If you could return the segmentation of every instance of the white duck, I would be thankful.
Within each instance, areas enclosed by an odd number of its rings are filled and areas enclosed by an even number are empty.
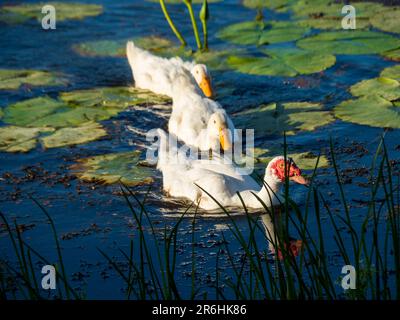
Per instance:
[[[211,83],[211,79],[206,66],[203,64],[196,64],[193,62],[186,62],[178,57],[171,58],[169,59],[156,56],[145,50],[135,46],[133,41],[127,41],[126,52],[127,56],[134,78],[136,87],[149,90],[159,94],[163,94],[168,96],[172,96],[172,91],[171,84],[174,82],[175,72],[183,70],[187,71],[187,77],[194,78],[206,97],[211,97],[213,94]]]
[[[219,149],[220,145],[226,151],[232,149],[232,134],[236,143],[239,139],[234,126],[230,118],[220,104],[213,100],[203,97],[192,80],[185,75],[185,70],[175,74],[175,78],[172,84],[172,96],[173,102],[172,111],[168,125],[168,131],[191,147],[199,148],[200,150]]]
[[[261,209],[264,207],[254,194],[255,194],[263,201],[266,206],[270,207],[278,204],[279,202],[277,195],[285,179],[285,161],[283,157],[276,157],[270,161],[266,169],[264,179],[265,184],[261,187],[251,176],[240,174],[233,163],[228,163],[223,159],[203,160],[198,160],[186,159],[186,161],[182,161],[183,156],[179,154],[180,152],[175,146],[168,144],[168,136],[163,130],[157,129],[160,139],[157,168],[162,172],[163,178],[163,188],[170,196],[186,198],[198,204],[200,208],[207,210],[214,210],[220,207],[207,193],[211,194],[223,207],[243,207],[242,203],[236,192],[239,192],[247,208]],[[307,180],[301,176],[301,171],[293,161],[287,160],[286,167],[290,180],[302,184],[306,184]]]

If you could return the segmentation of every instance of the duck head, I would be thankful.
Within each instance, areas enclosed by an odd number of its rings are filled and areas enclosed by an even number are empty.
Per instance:
[[[232,149],[232,140],[230,130],[228,129],[226,115],[221,112],[214,112],[211,116],[208,122],[207,128],[209,137],[213,141],[212,145],[220,144],[221,148],[225,151]]]
[[[283,183],[286,177],[288,177],[290,181],[293,181],[299,184],[308,185],[308,180],[303,177],[300,169],[291,158],[286,158],[286,166],[285,163],[285,159],[283,156],[279,156],[272,159],[269,163],[266,170],[266,175],[273,178],[276,182]],[[285,171],[286,168],[286,173]]]
[[[207,67],[203,64],[197,64],[192,68],[191,73],[198,85],[203,92],[205,96],[209,98],[213,96],[213,91],[211,83],[211,78],[208,72]]]

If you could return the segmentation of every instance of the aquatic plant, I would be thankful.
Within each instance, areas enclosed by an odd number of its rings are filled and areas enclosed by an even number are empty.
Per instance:
[[[68,82],[65,76],[59,73],[37,70],[15,69],[0,69],[0,90],[15,90],[19,88],[24,85],[36,87],[49,86],[65,86]]]
[[[103,9],[101,5],[92,4],[74,3],[59,2],[55,1],[56,2],[40,3],[25,3],[14,5],[5,5],[0,7],[0,22],[3,22],[11,24],[24,22],[30,19],[36,19],[41,21],[42,17],[42,7],[46,5],[51,5],[55,7],[57,11],[57,21],[74,20],[80,20],[89,17],[96,16],[102,13]]]
[[[354,30],[343,32],[344,31],[323,32],[316,35],[301,39],[297,42],[297,46],[304,49],[314,51],[335,54],[373,54],[380,53],[398,48],[400,45],[400,39],[384,33],[372,31],[363,31]]]
[[[0,129],[0,137],[2,141],[1,150],[9,152],[26,152],[36,147],[37,142],[41,142],[45,148],[53,148],[84,143],[106,136],[106,130],[97,122],[109,119],[131,106],[165,104],[170,102],[170,98],[137,88],[123,87],[106,87],[64,92],[60,92],[58,100],[45,96],[24,100],[10,105],[2,110],[3,115],[2,121],[9,125]],[[12,138],[12,130],[16,130],[19,134]]]
[[[207,21],[209,17],[208,0],[201,0],[202,4],[202,7],[200,11],[199,17],[201,21],[203,28],[203,38],[204,42],[202,45],[200,38],[196,20],[193,9],[192,3],[199,3],[200,1],[187,0],[183,0],[178,2],[183,2],[186,6],[188,11],[198,50],[208,49],[208,42]],[[161,8],[166,19],[171,29],[180,42],[182,46],[188,45],[181,33],[177,28],[168,12],[165,2],[165,0],[159,0]],[[175,4],[179,1],[168,1]],[[219,2],[217,1],[209,1],[212,2]]]
[[[300,131],[311,131],[317,128],[328,124],[334,121],[334,119],[330,112],[323,110],[322,106],[318,103],[296,102],[289,102],[281,104],[272,103],[253,108],[234,114],[233,119],[238,128],[254,128],[256,137],[268,135],[281,135],[285,131],[288,135],[292,135]]]
[[[398,100],[400,97],[400,67],[397,65],[386,68],[381,72],[380,77],[372,79],[364,80],[350,87],[350,91],[357,99],[348,100],[344,101],[334,108],[335,116],[345,121],[365,125],[377,127],[381,127],[400,128],[400,104]]]
[[[310,30],[309,28],[300,26],[296,22],[286,21],[269,21],[268,23],[261,21],[248,21],[244,22],[241,22],[230,25],[224,28],[217,33],[217,37],[223,40],[237,44],[244,45],[255,45],[260,46],[260,45],[294,41],[304,37]]]
[[[299,74],[308,74],[320,72],[334,65],[336,61],[336,59],[334,55],[297,49],[278,48],[276,49],[266,49],[262,50],[264,57],[256,56],[238,56],[232,55],[228,57],[227,62],[230,67],[240,72],[250,74],[257,75],[286,76],[293,77]]]
[[[148,184],[154,181],[152,177],[154,174],[154,170],[147,166],[140,164],[141,151],[131,151],[129,152],[115,153],[105,154],[79,160],[77,164],[72,166],[71,168],[73,172],[78,178],[88,182],[99,182],[105,184],[111,184],[120,182],[128,186],[134,186],[144,184]]]

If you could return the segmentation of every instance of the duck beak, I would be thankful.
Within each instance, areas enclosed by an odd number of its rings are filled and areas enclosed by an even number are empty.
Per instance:
[[[219,137],[221,146],[224,151],[230,150],[232,147],[232,146],[229,129],[225,128],[220,128],[219,131]]]
[[[309,183],[309,181],[302,176],[300,175],[296,175],[298,176],[294,176],[290,177],[290,180],[295,182],[299,184],[306,185],[310,184]]]
[[[211,85],[211,81],[210,77],[206,76],[204,76],[201,81],[199,85],[199,86],[203,92],[205,96],[209,98],[213,96],[213,91]]]

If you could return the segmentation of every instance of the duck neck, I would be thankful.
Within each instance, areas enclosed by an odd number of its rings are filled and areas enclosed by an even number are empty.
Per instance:
[[[282,184],[281,182],[271,175],[267,173],[264,178],[263,186],[262,186],[261,190],[257,194],[260,199],[268,206],[274,205],[278,204],[278,200],[277,196],[280,190],[280,188]]]

